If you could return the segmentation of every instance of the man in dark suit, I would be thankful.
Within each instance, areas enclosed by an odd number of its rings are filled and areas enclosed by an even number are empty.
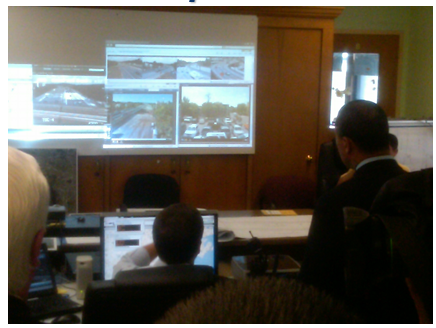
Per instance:
[[[345,233],[343,207],[355,207],[369,211],[378,192],[385,182],[392,178],[405,173],[389,153],[389,130],[388,121],[385,113],[381,107],[374,103],[362,100],[356,100],[348,103],[341,108],[336,121],[335,138],[341,159],[347,168],[352,168],[356,170],[353,178],[336,187],[325,194],[319,199],[315,208],[308,237],[306,253],[301,269],[299,277],[303,281],[338,297],[344,296],[345,290],[344,277]]]

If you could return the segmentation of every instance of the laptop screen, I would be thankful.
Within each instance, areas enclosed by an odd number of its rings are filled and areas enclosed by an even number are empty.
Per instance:
[[[28,299],[32,298],[39,297],[47,295],[56,294],[57,292],[56,286],[53,273],[51,270],[51,266],[49,261],[47,248],[45,244],[42,245],[39,257],[40,265],[37,269],[34,276],[29,289],[29,294]]]
[[[103,274],[104,280],[114,279],[114,267],[120,260],[123,255],[135,249],[149,244],[153,242],[152,231],[153,223],[158,212],[151,212],[147,213],[114,213],[114,215],[107,215],[102,217],[102,250]],[[217,247],[217,212],[202,212],[204,225],[204,229],[200,252],[193,263],[196,265],[204,265],[211,266],[216,274],[218,269],[217,264],[216,251]]]

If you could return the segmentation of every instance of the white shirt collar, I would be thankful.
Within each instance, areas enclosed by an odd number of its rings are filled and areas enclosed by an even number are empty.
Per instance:
[[[150,264],[150,267],[155,267],[168,266],[168,264],[166,263],[158,257]]]
[[[356,170],[357,170],[366,164],[380,160],[387,160],[394,159],[394,157],[390,155],[383,155],[385,156],[381,156],[371,157],[366,159],[362,161],[356,166]]]

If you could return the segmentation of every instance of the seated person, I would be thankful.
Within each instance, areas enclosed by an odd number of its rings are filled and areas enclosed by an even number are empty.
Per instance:
[[[36,269],[39,265],[39,254],[45,230],[49,201],[49,189],[47,181],[35,159],[31,156],[9,146],[8,151],[8,292],[9,296],[8,303],[8,323],[35,323],[30,316],[30,311],[26,303],[30,284]]]
[[[139,248],[124,255],[114,267],[114,277],[120,271],[130,270],[150,266],[162,266],[176,264],[193,264],[195,259],[199,253],[204,229],[203,220],[199,211],[194,207],[184,204],[174,204],[162,210],[157,216],[153,224],[153,237],[154,243],[149,244]]]
[[[161,324],[296,324],[317,324],[364,323],[361,319],[351,312],[340,302],[311,286],[303,284],[297,280],[272,277],[260,277],[241,280],[224,280],[212,287],[199,292],[189,299],[180,302],[174,307],[167,311],[163,318],[155,322]]]
[[[390,155],[394,157],[398,154],[398,139],[395,135],[390,133],[389,136],[389,145]],[[354,176],[355,170],[351,168],[339,178],[337,185],[349,180]],[[406,172],[410,172],[410,169],[406,166],[399,163],[397,164]]]

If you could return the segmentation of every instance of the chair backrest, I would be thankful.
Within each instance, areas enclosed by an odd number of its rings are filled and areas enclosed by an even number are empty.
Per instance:
[[[367,289],[378,281],[392,275],[392,271],[391,260],[393,255],[390,246],[390,239],[382,223],[377,217],[371,216],[369,212],[361,209],[350,207],[344,208],[345,242],[346,251],[345,254],[345,288],[348,299],[360,299]]]
[[[347,210],[344,211],[346,231],[345,237],[346,245],[346,286],[348,299],[366,312],[373,322],[382,323],[418,323],[418,314],[421,322],[432,321],[433,295],[432,287],[433,279],[433,180],[432,169],[428,169],[417,172],[408,173],[389,180],[381,189],[375,199],[369,213],[351,227],[347,222]],[[413,303],[418,297],[420,302]]]
[[[129,178],[125,184],[123,201],[123,205],[128,208],[164,208],[176,203],[180,203],[180,189],[176,180],[170,176],[159,174],[142,174],[138,175],[135,175]]]
[[[192,293],[214,285],[217,279],[211,267],[194,265],[173,265],[164,267],[152,267],[143,269],[120,272],[114,280],[98,281],[91,282],[86,290],[82,323],[87,324],[96,323],[100,324],[109,323],[127,324],[134,323],[153,323],[162,316],[170,308],[180,301],[189,297]]]
[[[393,247],[397,252],[403,267],[402,272],[407,279],[409,284],[413,286],[412,291],[414,298],[420,300],[416,305],[418,309],[421,322],[427,323],[433,320],[433,205],[433,169],[431,168],[402,175],[390,180],[383,186],[375,199],[371,209],[372,214],[380,219],[393,241]]]
[[[340,158],[340,156],[336,146],[335,139],[334,140],[321,144],[319,153],[318,162],[317,185],[317,198],[318,198],[327,191],[335,187],[341,175],[348,171]]]
[[[315,196],[315,183],[308,178],[290,175],[285,175],[281,176],[273,176],[266,180],[259,193],[258,198],[259,205],[261,209],[285,209],[308,208],[314,208]]]

